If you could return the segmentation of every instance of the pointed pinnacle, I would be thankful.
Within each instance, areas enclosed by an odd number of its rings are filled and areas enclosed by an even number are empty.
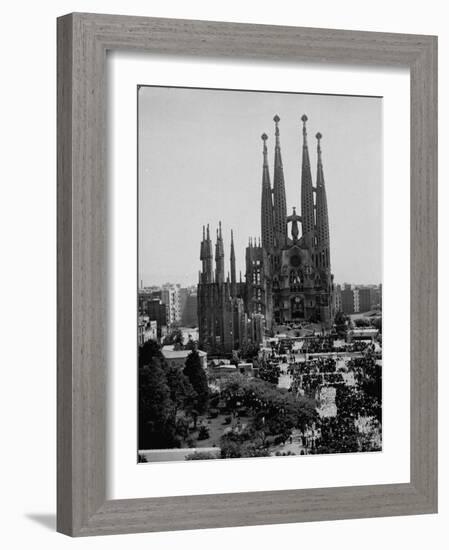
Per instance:
[[[280,117],[277,115],[275,115],[273,119],[275,123],[275,134],[276,140],[275,144],[277,148],[278,147],[280,146],[279,137],[279,128],[278,124],[280,120]]]
[[[303,123],[303,129],[304,145],[308,144],[307,143],[307,134],[306,123],[308,119],[307,115],[305,114],[303,114],[301,118],[301,119]]]
[[[317,140],[317,148],[318,158],[318,162],[320,165],[322,161],[321,156],[321,144],[320,144],[322,137],[322,135],[319,131],[315,136]]]
[[[263,141],[263,165],[264,167],[268,167],[268,160],[267,145],[266,141],[268,138],[267,134],[265,133],[263,133],[261,137]]]

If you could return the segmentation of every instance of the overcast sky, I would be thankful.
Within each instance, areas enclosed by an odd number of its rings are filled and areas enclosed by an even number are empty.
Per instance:
[[[167,282],[180,283],[184,286],[197,283],[200,264],[199,255],[203,224],[210,224],[213,236],[220,219],[223,227],[226,269],[229,261],[230,229],[234,230],[237,267],[244,274],[245,249],[249,236],[260,236],[260,213],[262,166],[262,133],[267,132],[271,178],[273,178],[274,136],[274,114],[280,115],[280,134],[288,213],[296,206],[300,211],[300,184],[302,145],[301,114],[307,113],[309,146],[314,184],[316,175],[316,132],[322,132],[322,151],[330,222],[331,266],[337,283],[348,282],[359,284],[380,283],[382,276],[382,104],[381,98],[283,93],[153,87],[140,87],[139,95],[139,278],[146,286]]]

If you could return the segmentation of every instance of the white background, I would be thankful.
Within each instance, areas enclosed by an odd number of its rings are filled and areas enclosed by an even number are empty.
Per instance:
[[[155,549],[179,546],[186,548],[238,548],[250,545],[265,549],[277,546],[323,548],[388,548],[399,543],[409,548],[444,547],[448,518],[448,477],[447,408],[441,398],[440,418],[440,515],[230,529],[71,540],[54,533],[55,493],[55,199],[55,52],[55,16],[72,11],[83,11],[235,21],[415,33],[440,34],[440,98],[449,97],[449,39],[443,2],[364,2],[322,0],[318,2],[258,1],[236,1],[218,2],[170,0],[157,4],[131,1],[62,1],[41,3],[23,2],[9,3],[2,9],[1,58],[2,78],[0,107],[2,199],[0,203],[1,243],[1,363],[3,377],[0,418],[2,423],[1,488],[2,545],[8,548],[26,548],[29,544],[47,548],[84,547],[113,548],[150,546]],[[448,326],[443,313],[449,306],[447,296],[442,296],[440,308],[442,343]],[[440,279],[443,283],[448,277],[446,247],[441,247]],[[449,378],[444,361],[440,374],[440,394],[448,386]],[[443,129],[449,122],[447,103],[441,103],[440,124]],[[445,213],[448,194],[447,185],[442,184],[440,196],[441,213]],[[448,216],[441,216],[440,238],[443,243],[448,226]],[[447,183],[449,174],[443,158],[440,169],[440,181]],[[448,151],[448,134],[441,132],[440,151]]]
[[[112,435],[108,444],[109,472],[108,493],[110,498],[123,498],[271,490],[368,484],[409,482],[409,474],[409,390],[409,295],[409,190],[410,186],[409,101],[410,78],[408,70],[372,69],[323,65],[293,65],[280,68],[274,64],[255,64],[242,61],[189,61],[119,53],[109,56],[108,71],[110,144],[108,153],[111,195],[110,218],[110,293],[107,303],[112,306],[107,318],[112,319],[109,339],[111,343],[108,392],[109,425],[108,434]],[[137,371],[129,368],[136,360],[135,310],[136,252],[136,188],[128,184],[136,179],[137,118],[136,83],[168,85],[191,85],[216,88],[266,89],[273,81],[278,89],[294,91],[301,81],[301,91],[364,95],[382,95],[383,141],[383,177],[379,174],[380,185],[377,190],[383,197],[383,262],[383,313],[383,451],[379,453],[298,457],[279,460],[232,460],[136,465],[137,429]],[[398,325],[395,321],[395,310],[400,312],[405,321]],[[404,245],[398,248],[390,236],[393,232]],[[401,204],[401,217],[397,215],[396,204]],[[401,341],[401,348],[394,344]]]

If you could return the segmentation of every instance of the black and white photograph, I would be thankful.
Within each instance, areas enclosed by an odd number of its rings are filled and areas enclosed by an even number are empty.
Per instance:
[[[448,233],[449,168],[443,157],[448,148],[449,40],[445,4],[438,1],[398,3],[380,0],[371,8],[357,0],[306,2],[171,0],[162,2],[85,0],[49,2],[11,2],[3,4],[1,101],[3,141],[2,260],[2,492],[2,537],[5,549],[77,550],[127,549],[181,550],[272,550],[284,544],[322,550],[380,550],[397,540],[409,550],[441,549],[449,521],[449,478],[442,467],[449,459],[449,410],[444,399],[449,380],[443,336],[449,328],[449,295],[437,286],[449,278]]]
[[[138,463],[157,462],[382,452],[382,310],[383,232],[382,97],[353,96],[264,91],[145,86],[138,88],[138,278],[137,282],[138,410]]]

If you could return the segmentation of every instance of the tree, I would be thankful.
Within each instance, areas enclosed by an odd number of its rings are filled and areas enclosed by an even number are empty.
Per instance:
[[[139,347],[139,367],[142,367],[146,365],[151,365],[153,358],[157,358],[161,364],[165,364],[165,360],[162,354],[161,349],[159,345],[156,341],[152,340],[147,340],[143,345]]]
[[[195,407],[197,396],[197,394],[194,389],[187,376],[177,367],[168,367],[166,370],[166,376],[171,398],[175,408],[175,414],[179,409],[183,409],[187,411]]]
[[[318,419],[318,414],[316,410],[316,402],[309,398],[303,396],[296,399],[289,399],[287,406],[287,414],[290,416],[295,427],[304,430],[307,425],[310,425]]]
[[[183,371],[184,375],[188,378],[197,395],[195,401],[197,410],[199,414],[203,414],[207,410],[209,398],[209,390],[206,375],[202,366],[200,357],[197,350],[193,350],[188,356],[186,360],[185,367]]]
[[[190,337],[189,337],[188,341],[184,347],[184,349],[188,350],[192,350],[190,351],[197,349],[197,344],[199,344],[195,341]]]
[[[198,435],[198,440],[202,440],[209,439],[210,435],[209,429],[206,425],[202,425],[199,430]]]
[[[183,337],[182,331],[179,329],[174,329],[164,338],[163,345],[176,345],[182,347],[183,345],[184,338]]]
[[[243,345],[241,351],[241,357],[246,360],[250,360],[257,356],[259,351],[259,347],[258,345],[251,342],[248,343]]]
[[[175,413],[175,408],[170,396],[170,391],[167,381],[165,372],[158,358],[154,357],[149,365],[145,365],[139,369],[139,449],[171,448],[179,446],[179,441],[176,436]]]
[[[239,458],[262,457],[268,457],[270,454],[268,449],[264,446],[259,446],[251,442],[247,442],[240,444],[236,442],[222,442],[220,449],[221,449],[221,458]]]
[[[230,410],[236,410],[240,405],[251,409],[253,418],[252,427],[264,440],[267,435],[279,435],[288,438],[293,428],[302,427],[315,421],[317,417],[314,401],[305,397],[297,397],[290,392],[278,389],[271,384],[259,379],[248,379],[236,376],[223,388],[222,397]]]
[[[337,335],[340,338],[346,339],[347,335],[348,327],[348,317],[342,312],[340,311],[339,310],[335,316],[334,322]]]
[[[269,456],[269,452],[265,444],[265,438],[263,433],[256,431],[253,427],[249,427],[239,432],[229,432],[221,437],[220,442],[221,458],[233,458]]]
[[[373,319],[372,319],[371,323],[374,328],[378,329],[380,334],[382,333],[382,317],[377,317]]]
[[[176,424],[176,432],[183,440],[184,441],[188,438],[189,434],[189,421],[186,417],[182,417],[177,419]]]
[[[186,415],[192,419],[193,421],[194,426],[193,427],[195,431],[197,428],[197,423],[199,414],[200,414],[198,410],[194,408],[194,406],[186,410]]]

